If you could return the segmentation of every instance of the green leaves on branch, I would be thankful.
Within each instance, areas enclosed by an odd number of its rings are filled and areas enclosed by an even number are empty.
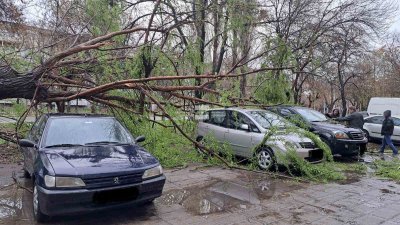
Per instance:
[[[255,90],[255,97],[257,101],[263,104],[269,104],[290,103],[291,101],[291,92],[289,83],[285,75],[281,73],[277,76],[272,72],[269,71],[258,75],[256,79],[258,85]]]
[[[110,5],[110,0],[86,0],[86,11],[87,15],[90,19],[91,26],[92,32],[96,35],[103,35],[107,33],[120,30],[121,19],[122,9],[121,5],[117,4]],[[121,42],[124,38],[121,36],[117,36],[113,40]]]

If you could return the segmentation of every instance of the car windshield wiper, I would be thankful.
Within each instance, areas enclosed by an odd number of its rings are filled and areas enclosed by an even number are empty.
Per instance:
[[[101,145],[106,144],[104,145],[111,144],[119,144],[123,145],[128,143],[115,142],[111,141],[96,141],[98,142],[93,142],[85,143],[85,145]]]
[[[60,147],[69,147],[84,146],[80,144],[57,144],[55,145],[51,145],[45,146],[45,148],[49,148]]]

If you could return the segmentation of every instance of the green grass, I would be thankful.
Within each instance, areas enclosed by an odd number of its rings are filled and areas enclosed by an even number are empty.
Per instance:
[[[400,181],[400,161],[398,160],[388,161],[378,160],[373,163],[375,164],[377,168],[375,172],[376,175],[380,177],[387,178],[397,181]]]
[[[367,166],[361,163],[356,162],[352,163],[351,163],[332,162],[331,162],[333,167],[337,170],[340,170],[346,172],[353,173],[357,173],[362,174],[366,173],[367,169]]]

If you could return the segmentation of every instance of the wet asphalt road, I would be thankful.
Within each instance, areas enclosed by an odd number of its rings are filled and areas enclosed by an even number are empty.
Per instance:
[[[151,224],[265,224],[364,224],[400,224],[400,185],[390,181],[381,180],[365,176],[352,179],[347,182],[323,184],[306,184],[288,180],[276,179],[270,176],[240,171],[229,170],[216,167],[197,167],[193,166],[185,169],[166,171],[167,181],[163,196],[150,205],[133,207],[106,211],[91,214],[62,217],[55,217],[49,224]],[[0,206],[0,224],[35,224],[32,218],[31,193],[25,189],[19,188],[13,182],[11,175],[14,171],[16,179],[20,185],[30,189],[30,180],[22,178],[22,171],[18,165],[0,165],[1,169]]]

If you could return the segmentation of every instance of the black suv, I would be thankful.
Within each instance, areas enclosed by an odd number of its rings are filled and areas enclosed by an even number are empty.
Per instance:
[[[307,129],[312,132],[317,133],[320,137],[330,148],[333,155],[350,156],[357,156],[362,149],[362,152],[366,150],[366,145],[368,141],[364,134],[361,130],[347,127],[343,125],[334,123],[321,113],[315,110],[308,108],[296,106],[287,106],[281,105],[279,106],[268,107],[267,109],[280,115],[288,119],[297,125]]]

